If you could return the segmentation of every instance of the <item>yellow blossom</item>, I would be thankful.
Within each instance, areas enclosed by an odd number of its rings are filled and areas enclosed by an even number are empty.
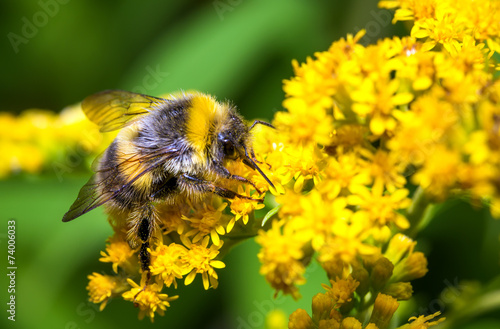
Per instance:
[[[87,290],[89,291],[89,301],[96,303],[101,303],[99,308],[101,312],[104,309],[107,303],[110,298],[117,295],[122,291],[126,289],[126,285],[119,278],[107,275],[102,275],[98,273],[94,272],[93,274],[88,276],[89,282],[87,286]]]
[[[302,191],[305,183],[311,179],[316,186],[320,180],[320,172],[324,165],[323,161],[324,157],[317,146],[308,145],[308,146],[299,145],[296,148],[288,150],[288,163],[280,168],[276,170],[277,174],[283,176],[282,184],[287,184],[293,177],[295,181],[293,188],[296,193]]]
[[[351,188],[356,189],[356,186],[368,184],[371,179],[369,173],[365,171],[361,171],[361,167],[358,154],[352,153],[348,153],[346,154],[340,154],[335,157],[328,158],[324,171],[325,178],[318,187],[321,192],[325,194],[328,199],[332,200],[338,196],[347,194],[347,190]]]
[[[318,259],[322,264],[327,263],[333,260],[340,259],[347,264],[352,264],[358,255],[370,255],[375,253],[379,249],[365,242],[370,234],[370,230],[366,228],[366,222],[359,220],[356,218],[352,218],[350,222],[341,220],[337,220],[332,227],[332,231],[334,234],[327,236],[323,244],[319,250],[319,255]]]
[[[319,250],[328,236],[332,235],[335,226],[334,225],[336,221],[347,221],[350,217],[352,212],[346,208],[347,204],[345,198],[338,198],[331,202],[325,202],[321,194],[316,191],[312,191],[307,197],[303,197],[300,199],[302,212],[299,216],[288,224],[291,227],[298,231],[301,231],[304,236],[308,234],[312,240],[312,246],[315,250]]]
[[[166,294],[161,294],[162,284],[155,283],[146,285],[146,276],[144,275],[139,286],[132,280],[127,278],[127,281],[132,288],[128,291],[124,292],[121,296],[126,300],[133,301],[139,309],[138,317],[141,321],[146,316],[150,317],[151,322],[154,322],[154,318],[155,312],[162,316],[167,307],[170,307],[170,301],[176,300],[179,296],[172,296],[170,297]]]
[[[226,207],[228,203],[223,203],[216,209],[211,205],[204,203],[201,209],[196,209],[194,215],[189,217],[183,215],[182,218],[190,223],[191,230],[183,234],[183,238],[187,238],[193,236],[192,241],[194,243],[199,242],[205,235],[210,235],[212,243],[216,245],[220,245],[220,239],[219,235],[225,235],[225,230],[222,221],[222,212]]]
[[[264,204],[261,203],[257,200],[251,200],[240,198],[235,198],[229,201],[232,203],[230,205],[231,211],[235,216],[231,219],[227,225],[226,230],[228,232],[232,231],[235,223],[241,218],[245,226],[248,222],[249,218],[249,214],[256,210],[264,208]],[[241,185],[238,188],[238,193],[241,195],[250,196],[248,197],[256,198],[255,194],[250,195],[250,187],[243,188]]]
[[[367,116],[370,118],[370,128],[374,135],[380,135],[387,131],[393,131],[396,126],[396,121],[392,114],[396,106],[408,104],[413,98],[412,93],[402,92],[398,92],[399,84],[399,80],[392,80],[386,83],[380,80],[374,81],[367,79],[358,87],[360,88],[351,94],[354,102],[353,107],[353,111],[363,118]]]
[[[427,157],[422,169],[416,173],[413,179],[415,183],[419,184],[423,188],[432,196],[440,200],[444,199],[448,194],[451,188],[455,187],[459,165],[459,154],[438,144],[431,154]]]
[[[305,283],[305,279],[303,276],[305,269],[304,265],[301,261],[304,255],[302,248],[308,237],[304,237],[299,234],[295,234],[290,228],[283,227],[284,221],[273,222],[271,229],[266,232],[261,230],[256,240],[261,246],[261,250],[257,256],[262,264],[260,272],[276,291],[282,290],[285,294],[290,294],[295,298],[300,297],[296,286]]]
[[[359,206],[360,210],[355,215],[368,220],[379,227],[394,223],[399,229],[405,229],[409,227],[409,224],[406,218],[395,211],[406,208],[410,205],[411,200],[407,198],[408,190],[404,189],[399,189],[390,194],[385,194],[384,196],[383,186],[380,181],[377,181],[370,191],[368,188],[359,188],[351,192],[356,193],[348,197],[349,204]]]
[[[322,286],[326,291],[326,295],[331,298],[336,305],[338,307],[352,300],[353,294],[359,284],[359,283],[350,276],[345,279],[341,279],[337,278],[334,280],[330,280],[331,287],[323,283]]]
[[[403,188],[406,182],[405,177],[401,174],[404,170],[404,163],[401,163],[394,153],[390,153],[382,150],[379,150],[374,154],[366,149],[361,149],[359,152],[363,158],[361,158],[363,169],[367,171],[374,181],[379,182],[384,185],[389,192],[394,192],[398,189]]]
[[[203,283],[205,290],[209,289],[210,287],[217,288],[218,284],[218,276],[214,268],[220,269],[225,267],[225,264],[221,261],[215,259],[219,253],[219,249],[223,246],[222,240],[219,245],[213,244],[208,248],[209,238],[207,235],[200,243],[189,243],[187,246],[189,249],[186,256],[187,267],[191,270],[185,278],[185,285],[192,283],[196,275],[197,274],[201,274]]]
[[[106,252],[101,251],[101,257],[98,261],[105,262],[111,262],[113,270],[116,274],[118,271],[118,266],[124,269],[131,274],[137,265],[137,258],[133,257],[135,252],[123,238],[123,237],[118,234],[116,234],[108,239],[108,243],[106,247]]]
[[[173,284],[176,289],[177,285],[176,279],[183,279],[181,278],[192,270],[187,263],[187,249],[183,246],[172,242],[170,245],[159,244],[155,250],[151,250],[151,261],[150,270],[152,275],[158,275],[163,281],[168,288]]]
[[[440,318],[440,319],[436,321],[428,322],[441,314],[441,312],[436,312],[436,313],[426,316],[412,317],[409,319],[410,323],[404,325],[398,328],[399,329],[426,329],[432,326],[433,326],[437,325],[445,320],[445,318]]]

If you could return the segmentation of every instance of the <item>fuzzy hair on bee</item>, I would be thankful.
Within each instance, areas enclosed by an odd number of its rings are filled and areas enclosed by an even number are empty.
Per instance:
[[[257,120],[249,127],[231,104],[218,102],[212,96],[197,92],[179,94],[161,98],[119,90],[107,90],[87,97],[82,103],[82,108],[87,117],[99,126],[102,132],[121,129],[115,139],[95,163],[95,173],[81,189],[77,198],[63,218],[63,222],[70,221],[104,204],[107,212],[127,221],[128,229],[128,242],[132,248],[140,247],[139,258],[143,271],[149,271],[150,256],[148,250],[151,239],[158,229],[158,215],[156,207],[159,203],[175,204],[186,199],[197,200],[210,193],[229,199],[239,198],[252,199],[221,186],[221,180],[230,180],[252,185],[260,193],[252,182],[243,177],[231,174],[225,165],[228,161],[240,160],[250,168],[260,173],[270,186],[274,186],[258,166],[252,146],[252,128],[257,124],[274,127],[268,123]]]

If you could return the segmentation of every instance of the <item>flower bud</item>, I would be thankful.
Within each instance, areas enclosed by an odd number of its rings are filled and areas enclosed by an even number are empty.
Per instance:
[[[394,266],[386,257],[382,257],[376,261],[373,267],[370,278],[372,286],[375,290],[380,291],[384,287],[391,277],[393,273]]]
[[[388,295],[383,294],[379,293],[375,301],[374,306],[371,317],[369,321],[370,323],[374,323],[379,329],[383,329],[387,328],[392,317],[399,305],[396,299]]]
[[[396,282],[398,283],[394,283],[390,284],[384,288],[382,292],[395,298],[398,300],[406,300],[410,299],[413,293],[413,291],[411,283],[407,282]]]
[[[365,268],[361,267],[356,267],[355,269],[354,267],[352,274],[351,274],[353,278],[354,279],[359,282],[359,286],[357,287],[356,291],[360,296],[364,296],[369,290],[370,283],[368,271]]]
[[[400,281],[405,282],[420,278],[424,276],[428,272],[427,265],[427,260],[425,256],[422,252],[414,252],[405,259],[398,263],[394,269],[394,274],[393,281],[398,282]]]
[[[344,319],[343,320],[341,324],[340,329],[361,329],[362,327],[362,325],[356,318],[352,317],[348,317]]]
[[[330,319],[326,320],[320,320],[319,324],[318,329],[339,329],[340,325],[338,321],[334,319]]]
[[[311,318],[304,309],[298,309],[292,313],[289,318],[289,321],[288,325],[289,329],[312,329],[315,327]]]
[[[317,323],[321,320],[330,318],[330,313],[333,308],[334,304],[332,298],[322,293],[318,293],[313,297],[312,302],[312,310],[314,322]]]
[[[388,259],[394,264],[397,264],[407,252],[412,252],[412,251],[416,244],[412,239],[403,234],[399,233],[395,235],[390,241],[386,251],[385,250],[384,256]]]

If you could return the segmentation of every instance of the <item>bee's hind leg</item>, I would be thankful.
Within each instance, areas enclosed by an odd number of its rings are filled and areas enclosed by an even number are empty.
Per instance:
[[[137,297],[141,292],[145,290],[151,278],[151,274],[149,268],[151,256],[148,250],[150,246],[149,242],[152,234],[154,222],[153,211],[152,206],[148,206],[145,212],[143,212],[143,215],[137,228],[137,235],[142,243],[140,247],[139,254],[139,261],[143,272],[146,276],[146,282],[144,286],[134,297],[134,303]]]

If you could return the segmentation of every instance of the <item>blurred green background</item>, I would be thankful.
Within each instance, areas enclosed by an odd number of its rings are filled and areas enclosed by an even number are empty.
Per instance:
[[[58,111],[97,91],[116,88],[157,95],[183,89],[196,89],[234,102],[245,117],[271,119],[283,101],[282,80],[292,76],[291,59],[303,61],[317,51],[326,50],[333,41],[362,28],[369,30],[363,43],[373,43],[377,39],[404,31],[402,24],[395,28],[390,23],[389,11],[376,8],[377,1],[270,1],[258,0],[184,1],[96,1],[43,0],[37,1],[10,1],[0,3],[0,24],[4,39],[0,44],[1,86],[2,98],[0,110],[17,113],[30,107]],[[0,201],[2,258],[6,259],[7,219],[16,219],[16,323],[8,322],[6,312],[0,319],[0,328],[136,328],[153,327],[148,320],[137,321],[137,311],[129,302],[112,300],[103,312],[87,301],[86,276],[93,272],[110,273],[112,267],[98,262],[99,253],[111,231],[100,208],[71,223],[63,224],[60,220],[88,178],[88,173],[67,174],[61,181],[53,172],[39,176],[17,175],[0,182]],[[322,291],[320,284],[327,282],[322,270],[312,265],[307,272],[308,284],[300,289],[304,298],[297,303],[288,297],[272,298],[273,292],[259,274],[258,245],[249,240],[226,257],[227,269],[219,270],[220,284],[217,290],[203,291],[200,278],[191,285],[169,293],[181,295],[163,317],[157,317],[154,326],[173,328],[263,328],[265,313],[272,309],[283,309],[287,315],[299,307],[310,311],[311,296]],[[492,221],[486,211],[477,211],[461,203],[440,207],[439,218],[422,232],[419,246],[428,254],[430,271],[426,277],[415,282],[416,304],[408,304],[408,312],[431,313],[436,310],[449,311],[452,302],[432,304],[450,281],[473,279],[488,283],[499,271],[499,222]],[[8,296],[6,274],[0,276],[1,304],[5,307]],[[494,312],[484,315],[484,321],[493,321]]]

